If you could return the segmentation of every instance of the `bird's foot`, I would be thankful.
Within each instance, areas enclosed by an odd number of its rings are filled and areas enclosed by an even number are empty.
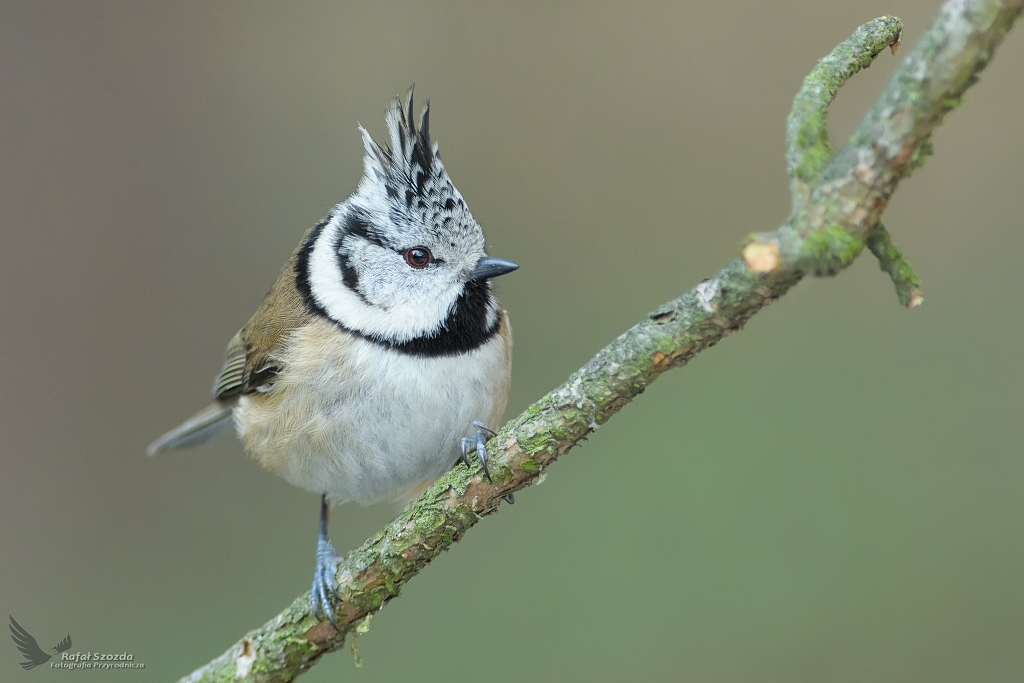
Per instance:
[[[488,482],[494,483],[487,464],[489,457],[486,447],[486,442],[497,434],[480,421],[473,421],[473,425],[477,430],[473,436],[461,438],[461,460],[466,467],[470,467],[469,458],[469,453],[475,450]],[[511,493],[505,496],[505,500],[510,504],[514,504],[514,497]]]
[[[470,467],[469,458],[469,453],[475,450],[489,483],[493,481],[489,472],[487,464],[489,457],[486,447],[486,443],[491,437],[495,436],[495,432],[479,421],[473,421],[473,425],[477,430],[473,436],[469,437],[465,437],[461,439],[461,460],[468,467]]]
[[[331,602],[331,596],[338,600],[342,599],[336,588],[336,576],[337,568],[343,558],[326,538],[319,538],[316,556],[316,567],[312,584],[311,603],[313,615],[320,619],[328,619],[336,631],[341,631],[336,622]]]

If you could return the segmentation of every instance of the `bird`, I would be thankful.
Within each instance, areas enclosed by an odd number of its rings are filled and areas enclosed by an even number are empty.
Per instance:
[[[29,670],[50,660],[53,656],[43,651],[39,646],[35,638],[24,629],[13,617],[9,615],[11,634],[17,648],[27,660],[19,663],[23,669]],[[69,634],[50,650],[55,654],[66,651],[71,647],[72,641]]]
[[[415,123],[412,86],[404,99],[394,97],[384,116],[389,140],[382,146],[359,124],[364,149],[363,174],[354,192],[306,232],[257,311],[227,345],[223,367],[214,382],[213,403],[149,445],[149,454],[198,445],[234,427],[247,451],[265,468],[297,486],[320,495],[319,529],[311,601],[313,614],[337,627],[329,596],[338,596],[334,577],[342,557],[328,540],[330,507],[347,502],[411,501],[444,473],[463,462],[468,468],[474,450],[488,479],[486,443],[505,411],[511,384],[512,332],[508,314],[492,292],[491,279],[519,269],[516,263],[486,255],[484,234],[450,177],[429,134],[429,101]]]

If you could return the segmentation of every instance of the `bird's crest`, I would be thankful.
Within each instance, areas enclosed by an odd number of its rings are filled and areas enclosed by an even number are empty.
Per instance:
[[[414,119],[413,90],[412,86],[407,93],[405,105],[398,96],[391,103],[385,117],[390,143],[384,147],[373,140],[364,127],[359,127],[364,143],[364,178],[360,185],[360,194],[375,196],[399,211],[417,211],[437,215],[466,212],[464,200],[452,183],[440,158],[437,144],[429,138],[429,101],[423,106],[418,126]]]

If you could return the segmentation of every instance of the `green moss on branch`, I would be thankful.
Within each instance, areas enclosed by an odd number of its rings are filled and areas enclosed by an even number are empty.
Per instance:
[[[909,262],[893,242],[890,235],[882,223],[878,223],[873,227],[868,236],[867,245],[870,251],[877,257],[881,270],[889,274],[894,284],[899,302],[907,308],[913,308],[920,305],[924,300],[920,279]]]
[[[850,265],[860,254],[865,246],[864,242],[840,225],[836,224],[824,229],[811,232],[803,242],[803,270],[817,276],[833,276]]]
[[[903,27],[899,17],[883,16],[863,25],[848,39],[836,46],[829,55],[823,58],[805,80],[795,99],[787,123],[787,159],[788,171],[793,183],[794,200],[799,201],[806,199],[809,186],[816,181],[833,154],[827,127],[827,112],[839,89],[847,80],[862,69],[868,68],[877,55],[887,48],[900,45]]]

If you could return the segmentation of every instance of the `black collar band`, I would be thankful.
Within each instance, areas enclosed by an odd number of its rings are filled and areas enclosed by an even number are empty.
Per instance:
[[[313,296],[309,283],[308,263],[314,244],[332,216],[328,216],[311,231],[305,243],[300,250],[295,272],[296,286],[308,310],[330,320],[340,328],[367,341],[400,353],[423,357],[441,357],[459,355],[479,348],[498,334],[500,327],[500,316],[496,316],[492,323],[488,325],[488,315],[493,299],[487,280],[474,280],[467,282],[447,318],[437,332],[402,342],[393,341],[350,328],[330,317]]]

